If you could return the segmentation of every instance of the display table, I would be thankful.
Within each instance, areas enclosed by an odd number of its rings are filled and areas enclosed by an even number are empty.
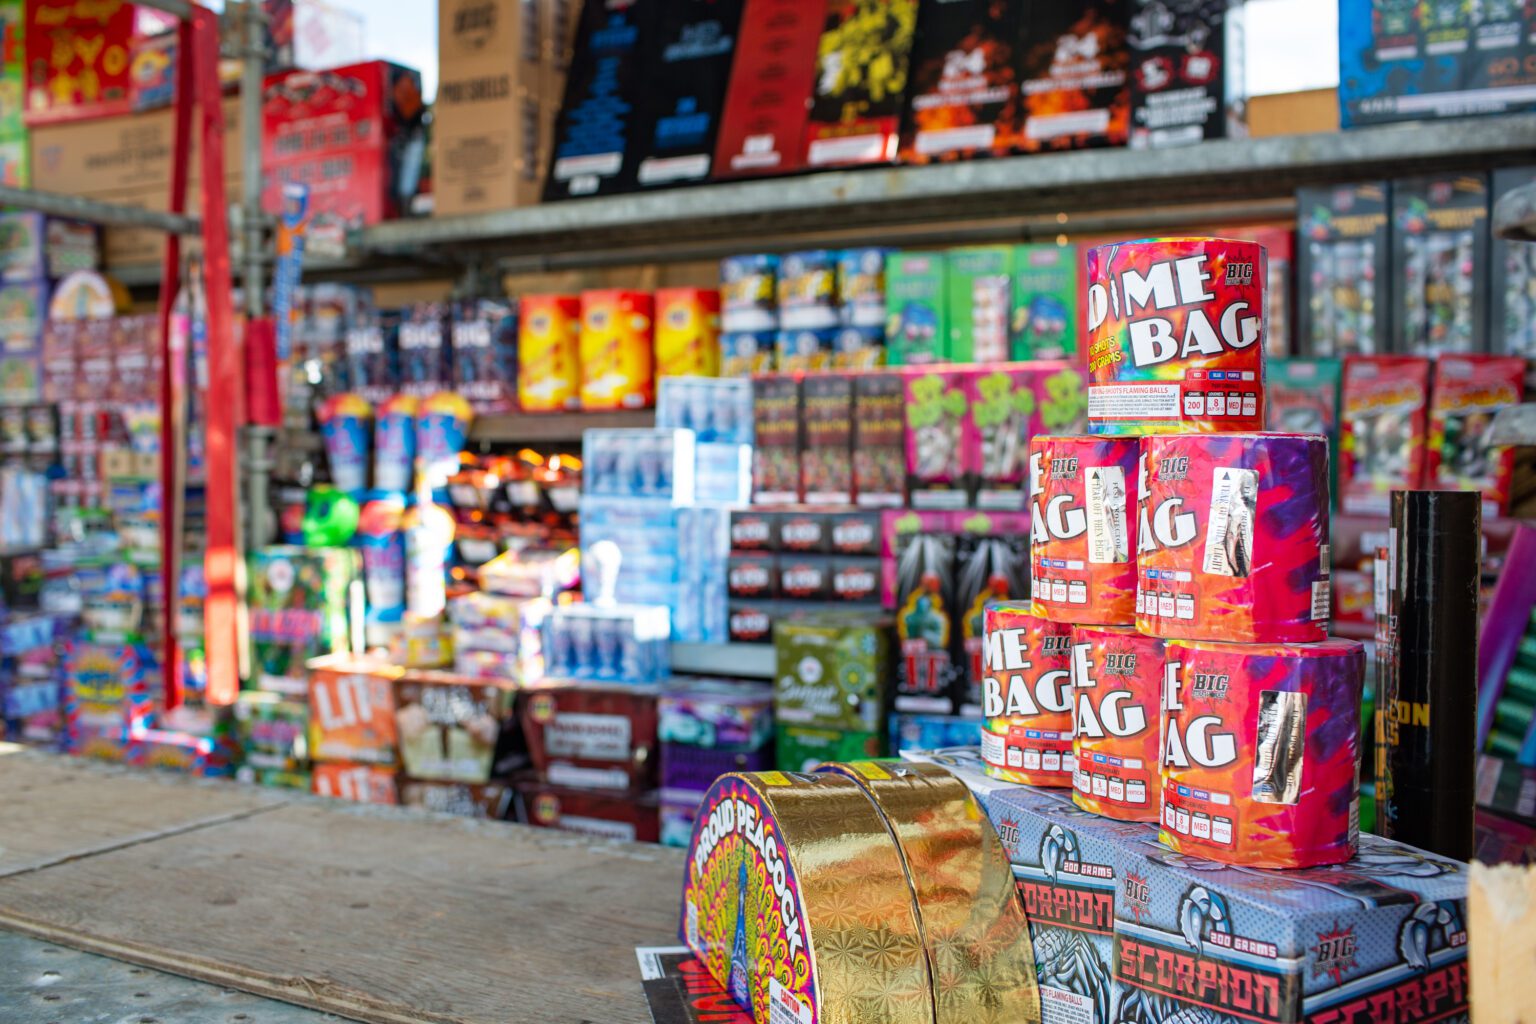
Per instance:
[[[370,1022],[647,1024],[649,1018],[633,949],[675,942],[683,851],[593,839],[573,834],[389,808],[377,808],[100,766],[0,745],[0,780],[8,794],[0,812],[0,928],[213,983]]]

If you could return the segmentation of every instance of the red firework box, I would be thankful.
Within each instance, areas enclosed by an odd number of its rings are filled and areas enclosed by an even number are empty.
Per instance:
[[[824,23],[824,4],[813,0],[746,0],[712,168],[713,178],[729,178],[782,174],[800,169],[804,161],[803,143],[816,69],[817,45]]]
[[[1083,809],[1117,820],[1155,822],[1159,819],[1161,787],[1161,707],[1165,661],[1163,640],[1139,634],[1134,628],[1114,626],[1076,626],[1073,631],[1072,659],[1074,760],[1073,801]]]
[[[1428,397],[1432,367],[1430,359],[1416,356],[1351,356],[1344,361],[1340,450],[1340,507],[1343,512],[1380,515],[1389,513],[1391,490],[1418,488],[1424,478],[1429,420]]]
[[[1515,485],[1516,454],[1513,448],[1488,446],[1488,436],[1494,414],[1503,408],[1520,404],[1524,396],[1526,359],[1516,356],[1442,355],[1436,363],[1431,403],[1428,454],[1428,483],[1434,488],[1482,491],[1484,517],[1508,515]]]
[[[984,723],[981,733],[981,751],[988,775],[1009,782],[1040,786],[1071,787],[1073,775],[1072,691],[1070,678],[1072,627],[1035,617],[1026,604],[997,602],[985,610],[985,673],[982,686]]]
[[[1250,643],[1313,642],[1325,639],[1330,614],[1329,497],[1327,440],[1319,434],[1258,433],[1218,435],[1169,435],[1143,438],[1139,490],[1137,629],[1151,636]]]
[[[553,785],[620,792],[641,792],[655,788],[657,773],[658,689],[635,686],[606,686],[598,684],[550,683],[529,688],[521,701],[520,717],[533,764],[541,779]]]
[[[1354,855],[1358,839],[1359,726],[1365,659],[1362,643],[1335,638],[1314,644],[1238,644],[1175,640],[1166,645],[1166,686],[1163,698],[1163,791],[1161,840],[1176,851],[1223,863],[1259,868],[1301,868],[1346,862]]]
[[[368,764],[330,763],[317,763],[313,766],[311,780],[312,792],[317,795],[354,802],[384,805],[397,805],[399,801],[397,778],[395,770]]]
[[[1264,247],[1252,242],[1215,238],[1165,238],[1113,244],[1090,249],[1087,256],[1086,320],[1089,334],[1089,431],[1096,434],[1211,433],[1263,430],[1264,425],[1264,355],[1267,330],[1267,259]]]
[[[1030,445],[1033,612],[1040,617],[1066,623],[1128,625],[1135,622],[1137,599],[1137,569],[1140,442],[1134,438],[1037,436]]]

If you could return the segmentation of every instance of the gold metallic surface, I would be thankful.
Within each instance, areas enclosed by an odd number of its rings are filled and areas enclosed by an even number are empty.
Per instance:
[[[1016,892],[1013,872],[998,836],[966,786],[946,770],[932,764],[859,762],[826,766],[825,771],[840,773],[856,781],[877,805],[899,847],[917,906],[934,980],[934,1018],[937,1024],[1032,1024],[1041,1018],[1033,952],[1025,914]]]
[[[798,880],[817,985],[817,1024],[933,1024],[929,968],[902,860],[878,811],[855,783],[836,775],[789,775],[781,773],[749,773],[741,776],[771,810]],[[751,931],[759,916],[748,904],[748,950],[763,948]]]

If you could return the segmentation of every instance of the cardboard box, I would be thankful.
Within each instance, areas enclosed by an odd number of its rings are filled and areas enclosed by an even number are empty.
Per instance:
[[[656,373],[658,378],[673,376],[694,376],[715,377],[720,375],[720,293],[713,289],[683,288],[664,288],[654,292],[655,318],[654,328]]]
[[[1333,356],[1383,354],[1389,349],[1391,336],[1390,187],[1385,181],[1302,189],[1297,191],[1297,323],[1295,352],[1302,355]]]
[[[399,803],[396,773],[393,769],[367,764],[325,763],[314,765],[312,771],[312,792],[317,795],[354,802],[393,806]]]
[[[521,700],[519,713],[533,762],[542,779],[553,785],[636,793],[650,791],[657,782],[658,690],[640,686],[552,682],[529,689]]]
[[[853,497],[853,378],[838,374],[809,375],[802,384],[804,447],[801,458],[801,492],[809,504],[836,505],[851,504]]]
[[[1018,87],[1016,51],[1023,41],[1026,5],[1022,0],[954,0],[923,5],[912,54],[906,123],[900,149],[903,163],[926,163],[1006,152],[1017,130],[1021,99]]]
[[[444,0],[439,6],[438,46],[440,77],[433,122],[433,180],[434,216],[451,216],[529,205],[539,200],[553,135],[553,107],[560,95],[548,92],[554,52],[547,35],[546,10],[557,6],[550,0],[536,4],[525,0]]]
[[[954,509],[966,507],[970,502],[970,477],[973,467],[967,463],[967,441],[971,434],[971,404],[966,392],[969,373],[964,367],[945,366],[907,373],[902,377],[905,386],[907,490],[913,509]]]
[[[577,42],[555,131],[551,169],[545,182],[544,199],[549,200],[630,191],[636,186],[641,114],[646,89],[644,70],[655,43],[655,31],[660,8],[658,0],[639,0],[626,4],[587,0],[582,10]]]
[[[848,731],[810,726],[779,724],[776,728],[775,760],[781,771],[812,771],[821,764],[865,760],[881,756],[885,751],[884,739],[879,732]]]
[[[637,797],[577,789],[539,782],[519,782],[517,786],[517,819],[526,824],[575,832],[604,839],[615,839],[627,842],[658,842],[660,829],[658,803],[654,792]]]
[[[349,663],[339,660],[331,666],[311,670],[309,690],[310,724],[310,754],[317,761],[356,763],[394,766],[397,762],[397,730],[394,681],[401,671],[388,666]]]
[[[1017,135],[1008,141],[1016,151],[1033,152],[1125,145],[1129,136],[1131,55],[1127,37],[1133,0],[1092,0],[1081,2],[1031,5],[1020,52],[1019,90],[1022,109]]]
[[[1210,139],[1247,137],[1243,5],[1192,0],[1132,0],[1129,42],[1131,53],[1131,147],[1136,148],[1162,148],[1196,143]]]
[[[293,71],[267,77],[263,90],[263,210],[274,215],[282,209],[282,184],[300,182],[309,185],[310,237],[344,242],[344,232],[402,215],[417,192],[421,171],[419,164],[425,108],[418,71],[379,60],[317,72]]]
[[[527,412],[564,411],[576,408],[580,400],[580,382],[579,337],[581,329],[581,299],[573,295],[530,295],[522,298],[520,305],[518,344],[518,399],[520,408]]]
[[[1393,351],[1410,355],[1486,352],[1489,279],[1489,179],[1485,173],[1400,179],[1392,185],[1392,275],[1396,299],[1393,314]]]
[[[755,438],[753,474],[753,502],[766,504],[798,502],[801,478],[800,465],[802,441],[801,395],[799,382],[793,377],[764,376],[754,379],[754,412]]]
[[[1517,473],[1517,448],[1490,447],[1486,439],[1494,416],[1501,409],[1520,404],[1524,396],[1527,362],[1519,356],[1489,356],[1443,355],[1436,362],[1430,409],[1427,486],[1451,490],[1473,490],[1482,492],[1484,519],[1505,515],[1523,495],[1514,493],[1518,482],[1531,486],[1530,457],[1522,458],[1524,473]]]
[[[911,51],[916,32],[918,0],[887,0],[878,4],[863,0],[829,0],[825,22],[817,48],[817,69],[806,133],[805,163],[813,167],[891,163],[897,155]]]
[[[1321,433],[1329,438],[1333,485],[1330,493],[1337,493],[1341,410],[1340,387],[1343,365],[1339,359],[1294,357],[1271,360],[1266,367],[1267,402],[1266,409],[1267,429],[1280,432]]]
[[[803,141],[816,71],[816,53],[824,19],[824,4],[819,0],[746,0],[712,168],[715,179],[787,174],[802,167],[804,159]]]
[[[895,600],[898,653],[895,706],[901,712],[952,714],[957,710],[962,669],[953,652],[957,624],[956,549],[958,537],[945,526],[927,530],[920,522],[915,530],[898,532],[894,546],[896,583]]]
[[[260,550],[249,555],[248,603],[250,610],[249,636],[252,647],[253,679],[257,689],[301,697],[308,693],[308,660],[345,651],[349,642],[348,622],[349,590],[358,573],[357,553],[346,549],[308,549],[280,546]]]
[[[404,806],[476,819],[504,820],[512,805],[513,789],[505,783],[471,784],[401,778],[399,786],[400,803]]]
[[[641,188],[662,187],[701,181],[709,178],[741,23],[743,0],[669,0],[658,7],[655,42],[646,56],[642,78],[645,84],[643,110],[636,129],[636,181]]]

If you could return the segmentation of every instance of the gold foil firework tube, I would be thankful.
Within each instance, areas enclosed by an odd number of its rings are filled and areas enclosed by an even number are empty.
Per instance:
[[[1040,1012],[1034,957],[1026,919],[1016,891],[1013,872],[998,836],[965,785],[938,765],[859,763],[830,765],[822,770],[846,774],[864,788],[883,816],[900,850],[915,899],[932,972],[936,1024],[1017,1024],[1038,1019]]]
[[[1032,785],[1066,787],[1072,785],[1072,694],[1070,682],[1071,625],[1047,621],[1032,614],[1026,602],[994,602],[985,608],[982,753],[988,775],[1009,782]]]
[[[683,897],[682,936],[719,983],[762,1024],[786,1019],[816,1024],[933,1024],[932,982],[911,889],[900,854],[881,815],[855,782],[837,775],[795,775],[767,772],[721,776],[703,800],[692,837]]]
[[[1142,635],[1132,628],[1108,626],[1076,626],[1073,631],[1072,677],[1074,694],[1074,752],[1073,801],[1083,809],[1119,821],[1158,822],[1161,793],[1161,706],[1165,664],[1163,640]]]

